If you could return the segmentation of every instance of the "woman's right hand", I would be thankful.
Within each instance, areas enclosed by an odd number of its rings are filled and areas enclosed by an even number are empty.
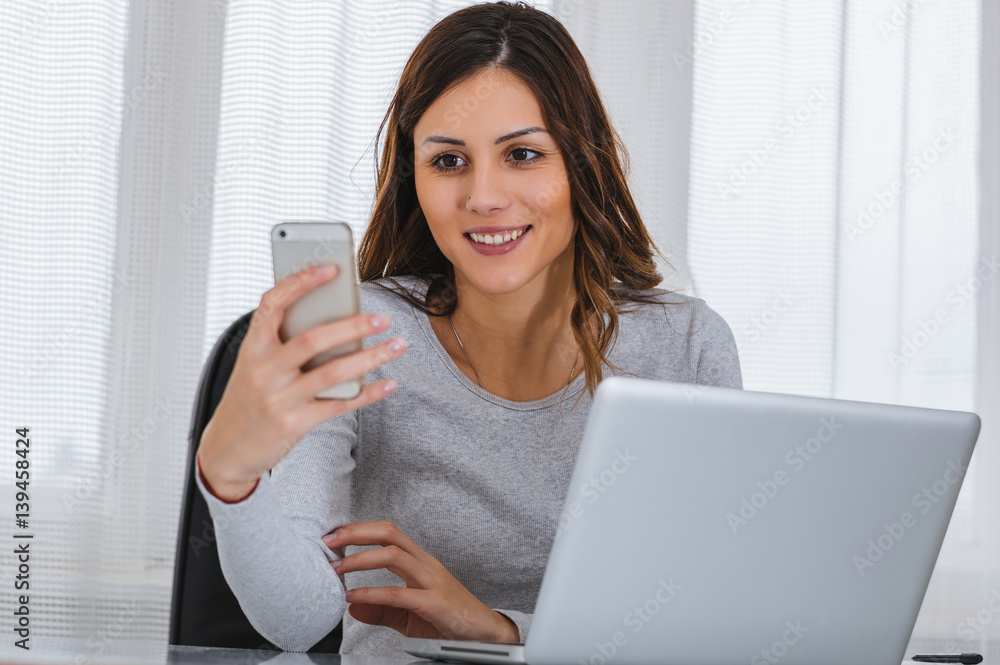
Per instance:
[[[219,403],[201,438],[197,455],[202,474],[212,492],[224,501],[237,502],[252,493],[259,478],[276,464],[315,426],[333,417],[378,401],[394,392],[397,383],[389,379],[366,385],[358,397],[350,400],[316,399],[315,395],[330,386],[362,376],[406,352],[406,339],[393,338],[376,346],[331,360],[307,372],[300,367],[318,353],[345,343],[384,331],[389,327],[389,317],[384,314],[361,314],[311,328],[283,342],[279,339],[279,329],[289,304],[338,274],[337,266],[327,264],[294,273],[263,294],[260,304],[251,317],[247,333],[238,351],[233,371]],[[333,270],[324,274],[325,267]]]

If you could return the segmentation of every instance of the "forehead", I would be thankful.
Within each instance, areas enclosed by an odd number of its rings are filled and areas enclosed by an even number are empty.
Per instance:
[[[424,138],[431,135],[441,135],[474,142],[492,143],[496,138],[514,129],[531,126],[545,127],[541,108],[530,88],[514,75],[506,72],[483,71],[456,85],[441,95],[428,107],[414,128],[414,143],[419,148]]]

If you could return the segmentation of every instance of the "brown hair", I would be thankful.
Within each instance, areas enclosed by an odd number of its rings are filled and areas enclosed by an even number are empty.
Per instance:
[[[513,75],[532,90],[541,108],[548,130],[563,154],[568,173],[576,230],[574,238],[574,280],[578,298],[570,314],[574,336],[581,350],[587,389],[592,396],[602,377],[602,365],[609,364],[607,353],[617,335],[619,306],[627,302],[662,303],[646,292],[662,281],[652,256],[660,255],[646,229],[627,186],[628,157],[623,143],[611,124],[585,60],[563,25],[551,15],[516,1],[474,5],[454,12],[437,23],[419,43],[405,65],[394,97],[379,128],[375,144],[386,130],[381,163],[377,163],[376,197],[370,222],[359,246],[358,266],[361,282],[407,275],[427,277],[430,282],[423,300],[390,278],[398,290],[391,289],[429,316],[447,316],[457,307],[453,268],[434,242],[417,198],[414,177],[414,128],[426,109],[447,90],[487,68]]]

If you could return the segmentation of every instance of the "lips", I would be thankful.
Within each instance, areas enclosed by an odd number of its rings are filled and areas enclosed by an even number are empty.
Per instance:
[[[494,245],[477,242],[469,235],[475,231],[464,234],[467,241],[475,251],[482,255],[488,256],[492,256],[509,253],[519,246],[523,241],[524,237],[530,234],[532,227],[530,225],[523,227],[523,231],[517,238],[499,245]],[[506,228],[494,231],[494,235],[502,233],[507,233],[518,230]]]
[[[502,235],[506,232],[511,232],[519,230],[525,230],[531,225],[524,225],[515,227],[507,226],[480,226],[469,229],[465,232],[465,236],[471,233],[486,235],[486,234],[493,235],[498,234]]]
[[[468,233],[468,237],[480,244],[493,245],[502,245],[515,240],[523,234],[525,230],[516,230],[512,231],[504,231],[500,233],[490,234]]]

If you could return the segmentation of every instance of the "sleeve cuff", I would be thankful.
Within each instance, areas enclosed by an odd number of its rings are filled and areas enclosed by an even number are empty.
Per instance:
[[[236,501],[229,501],[218,496],[210,487],[202,472],[200,465],[200,458],[199,454],[196,454],[196,469],[199,481],[199,485],[209,494],[217,500],[227,504],[232,504],[241,503],[251,497],[256,491],[261,481],[258,479],[250,493],[245,497]]]
[[[531,621],[533,615],[511,610],[495,609],[495,611],[507,617],[514,622],[518,629],[519,637],[519,642],[523,645],[526,641],[530,627]]]

